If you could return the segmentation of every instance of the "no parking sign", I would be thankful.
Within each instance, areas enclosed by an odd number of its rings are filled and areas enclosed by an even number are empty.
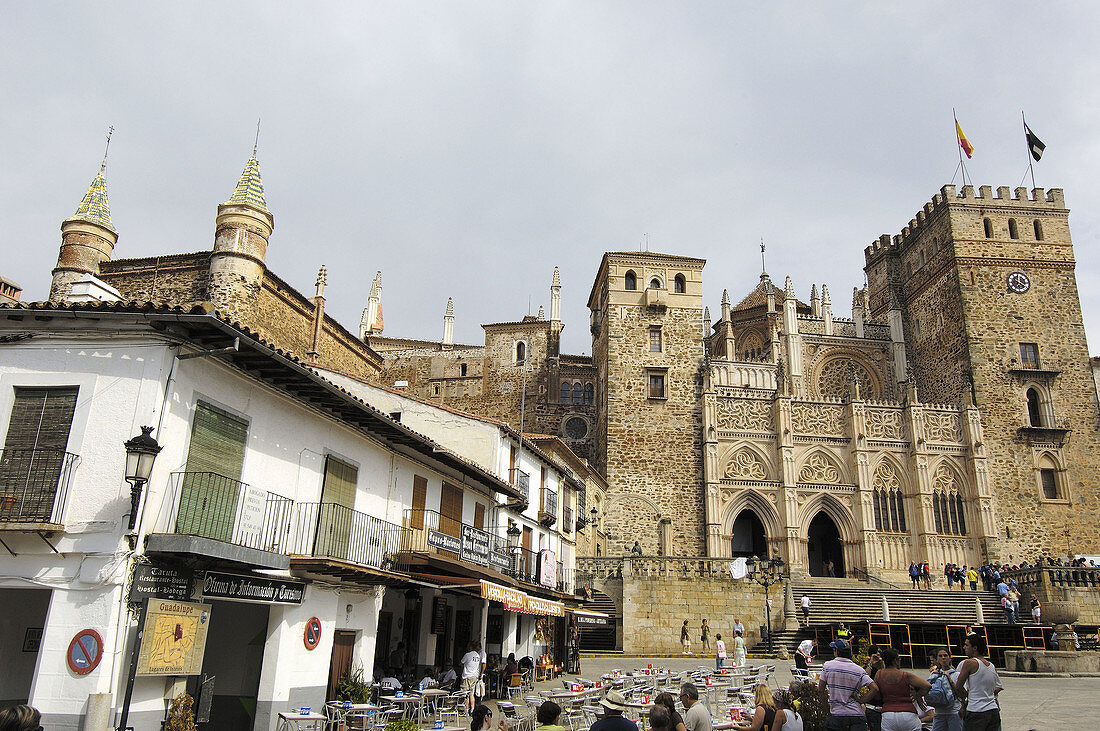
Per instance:
[[[101,661],[103,654],[103,641],[99,633],[93,629],[83,629],[75,635],[68,648],[66,656],[68,666],[71,671],[79,675],[85,675],[93,671]]]
[[[304,635],[304,644],[307,650],[313,650],[318,646],[321,638],[321,622],[317,617],[312,617],[306,624]]]

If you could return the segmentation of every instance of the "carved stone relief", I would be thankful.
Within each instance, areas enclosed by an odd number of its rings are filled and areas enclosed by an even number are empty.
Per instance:
[[[901,412],[897,410],[868,408],[866,412],[866,436],[871,439],[890,439],[897,440],[901,438]]]
[[[797,433],[810,434],[826,436],[843,436],[843,407],[836,405],[825,405],[797,402],[792,405],[792,422]]]
[[[896,489],[900,489],[900,480],[896,470],[893,465],[888,462],[884,461],[878,465],[872,478],[872,489],[888,491]]]
[[[840,471],[836,465],[821,452],[812,453],[799,470],[797,482],[819,484],[840,484]]]
[[[765,466],[761,462],[757,455],[748,449],[741,449],[734,454],[727,464],[724,473],[725,478],[740,479],[754,479],[763,480],[767,479]]]
[[[741,399],[721,399],[718,405],[718,420],[720,429],[750,432],[774,432],[771,403],[763,400]]]
[[[962,442],[962,436],[960,419],[958,414],[938,412],[924,412],[924,424],[926,439],[931,442],[939,442],[958,443]]]

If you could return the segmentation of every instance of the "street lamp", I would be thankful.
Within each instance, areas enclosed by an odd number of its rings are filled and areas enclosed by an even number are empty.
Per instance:
[[[789,569],[782,558],[778,555],[771,559],[759,559],[754,555],[747,560],[748,577],[765,588],[768,653],[773,654],[773,643],[771,619],[770,586],[789,578]]]
[[[148,482],[156,457],[162,448],[151,435],[155,427],[147,426],[141,426],[142,434],[134,437],[124,443],[126,455],[125,480],[131,484],[131,509],[129,517],[128,530],[134,530],[136,523],[142,488]]]

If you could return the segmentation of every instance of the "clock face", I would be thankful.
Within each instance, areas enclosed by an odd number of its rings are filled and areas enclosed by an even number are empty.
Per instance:
[[[1020,294],[1027,292],[1030,287],[1030,281],[1026,274],[1019,272],[1013,272],[1007,276],[1007,287],[1009,292]]]

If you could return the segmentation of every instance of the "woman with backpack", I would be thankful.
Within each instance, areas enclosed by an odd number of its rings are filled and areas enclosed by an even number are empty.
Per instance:
[[[931,688],[924,700],[935,712],[931,731],[963,731],[963,723],[960,715],[961,703],[955,695],[953,688],[954,681],[957,679],[958,671],[952,667],[952,657],[947,647],[937,648],[934,656],[932,673],[928,678]]]

